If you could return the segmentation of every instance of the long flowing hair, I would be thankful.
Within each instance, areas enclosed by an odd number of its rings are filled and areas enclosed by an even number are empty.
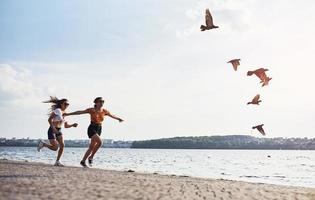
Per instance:
[[[51,109],[50,107],[48,115],[50,115],[52,111],[58,108],[61,108],[61,106],[63,103],[68,101],[67,99],[63,98],[64,99],[59,99],[55,96],[50,96],[50,99],[42,102],[45,103],[51,103]]]

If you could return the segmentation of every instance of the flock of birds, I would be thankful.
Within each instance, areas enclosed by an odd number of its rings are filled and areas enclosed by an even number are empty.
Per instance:
[[[262,87],[267,86],[272,78],[271,78],[266,75],[266,71],[268,71],[269,70],[264,68],[260,68],[253,71],[249,71],[247,72],[247,76],[250,76],[255,75],[260,79],[260,83],[262,83]],[[207,25],[201,25],[200,27],[201,31],[204,31],[219,28],[219,27],[213,24],[213,19],[209,9],[206,9],[205,18],[205,24]],[[262,102],[258,93],[251,101],[246,104],[249,105],[251,104],[254,105],[260,105],[261,101]],[[234,59],[227,62],[230,63],[231,63],[233,67],[234,70],[237,71],[238,67],[240,64],[241,59]],[[265,135],[265,132],[263,128],[264,124],[259,124],[261,125],[253,126],[252,129],[256,129],[263,135]]]

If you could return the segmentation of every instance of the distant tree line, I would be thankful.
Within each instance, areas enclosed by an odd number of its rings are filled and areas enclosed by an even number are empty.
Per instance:
[[[210,136],[188,137],[179,137],[158,139],[152,140],[138,141],[134,141],[131,146],[131,148],[146,148],[169,149],[272,149],[295,150],[315,150],[315,139],[301,138],[259,138],[250,136],[242,135],[233,135],[229,136]]]

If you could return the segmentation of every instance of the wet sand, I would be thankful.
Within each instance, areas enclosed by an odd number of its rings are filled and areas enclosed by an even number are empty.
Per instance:
[[[85,169],[77,167],[55,167],[50,165],[38,163],[0,160],[0,199],[19,199],[23,200],[30,199],[34,200],[39,199],[106,199],[110,200],[117,199],[135,200],[148,199],[200,199],[223,200],[227,199],[240,200],[286,199],[293,200],[315,200],[315,188],[293,187],[235,181],[206,179],[188,177],[138,173],[97,169]]]

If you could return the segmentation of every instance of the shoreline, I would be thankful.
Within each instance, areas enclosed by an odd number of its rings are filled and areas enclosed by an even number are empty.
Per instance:
[[[135,199],[229,199],[237,200],[262,199],[284,199],[315,200],[315,188],[276,185],[259,183],[253,183],[238,181],[218,179],[200,178],[185,176],[167,175],[110,170],[98,169],[86,169],[79,167],[70,166],[64,167],[57,167],[47,164],[41,163],[5,160],[0,160],[0,191],[4,199],[42,199],[46,198],[53,199]]]
[[[143,147],[139,148],[133,147],[117,147],[107,146],[103,146],[99,148],[110,149],[142,149],[163,150],[247,150],[270,151],[315,151],[315,149],[299,149],[279,148],[147,148]],[[39,145],[35,144],[33,145],[15,145],[17,146],[9,145],[0,145],[0,147],[5,147],[3,148],[12,147],[24,147],[35,148]],[[68,148],[88,148],[88,145],[84,146],[72,146],[67,145]],[[47,139],[42,139],[45,140]]]

